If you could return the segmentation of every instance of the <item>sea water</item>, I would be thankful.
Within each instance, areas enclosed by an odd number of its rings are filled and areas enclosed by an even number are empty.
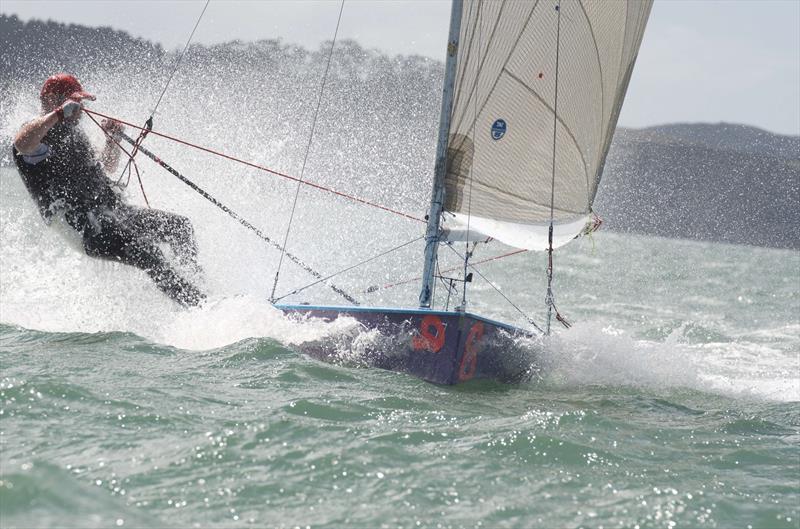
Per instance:
[[[351,321],[298,323],[288,320],[266,302],[277,259],[229,219],[209,215],[195,217],[210,301],[200,309],[182,310],[163,297],[140,271],[84,256],[66,231],[44,226],[13,168],[2,170],[0,284],[0,525],[7,527],[717,527],[796,528],[800,517],[800,376],[797,365],[800,348],[800,256],[797,252],[601,232],[556,254],[556,284],[558,308],[574,324],[544,341],[543,378],[522,385],[476,382],[454,387],[435,386],[407,375],[366,368],[357,360],[373,337]],[[543,258],[525,254],[481,265],[480,270],[517,305],[541,322]],[[411,252],[384,262],[384,270],[372,276],[340,277],[340,284],[351,290],[419,274],[419,258]],[[476,278],[469,291],[470,310],[523,325],[516,310],[504,303],[492,286]],[[295,350],[303,341],[342,334],[342,363],[326,365]],[[357,296],[364,302],[413,306],[416,284]],[[230,233],[243,248],[236,259],[218,255],[208,244],[215,230]],[[318,250],[298,242],[293,251],[312,258]],[[479,250],[476,259],[503,252],[493,247]],[[311,294],[295,301],[316,301]]]
[[[559,311],[573,324],[568,330],[557,323],[552,338],[527,344],[540,352],[541,377],[523,385],[479,382],[444,388],[404,375],[365,367],[365,354],[381,338],[346,317],[331,323],[290,321],[268,303],[281,254],[141,155],[136,159],[151,206],[189,216],[196,230],[203,275],[193,278],[210,297],[204,306],[185,311],[163,296],[142,271],[83,255],[79,238],[58,220],[46,227],[4,150],[0,172],[0,524],[3,528],[172,527],[339,527],[386,528],[618,527],[798,528],[800,513],[800,252],[602,232],[556,251],[554,290]],[[441,77],[438,67],[359,72],[329,80],[304,178],[422,218],[429,198]],[[296,183],[151,136],[145,145],[269,236],[325,276],[420,237],[423,224],[303,187],[292,212]],[[248,75],[209,73],[207,63],[187,58],[156,115],[156,129],[298,177],[322,70],[245,68]],[[542,254],[525,253],[480,265],[468,290],[468,310],[526,328],[526,316],[543,325],[546,259]],[[366,305],[416,307],[423,246],[420,240],[332,279]],[[143,121],[162,87],[151,74],[127,70],[81,77],[99,98],[91,107],[137,123]],[[8,139],[36,110],[36,87],[15,86],[0,105],[0,137]],[[341,362],[325,364],[296,352],[302,342],[332,337],[340,344]],[[316,280],[285,259],[275,292],[279,297]],[[347,304],[323,283],[282,301]],[[440,251],[443,275],[458,277],[463,243]],[[494,243],[477,247],[473,262],[512,251]],[[145,207],[135,174],[123,195],[128,202]],[[462,298],[439,285],[436,304],[453,308]],[[99,145],[103,136],[85,117],[82,125]]]

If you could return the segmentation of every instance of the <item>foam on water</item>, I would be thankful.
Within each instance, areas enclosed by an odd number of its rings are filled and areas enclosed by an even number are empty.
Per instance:
[[[585,384],[618,385],[636,387],[647,387],[655,389],[671,387],[698,387],[700,379],[694,356],[687,348],[683,348],[677,341],[680,331],[674,331],[665,342],[654,342],[634,338],[624,331],[610,326],[603,327],[592,323],[578,323],[571,328],[553,336],[550,341],[546,363],[553,378],[571,384]]]
[[[152,336],[145,336],[159,343],[164,343],[185,349],[201,350],[225,346],[249,338],[271,338],[288,345],[292,345],[350,332],[360,324],[350,318],[341,318],[329,323],[316,319],[299,321],[286,317],[263,298],[257,298],[250,296],[237,296],[232,298],[223,298],[211,300],[200,308],[184,311],[177,311],[172,319],[160,326]]]
[[[210,300],[201,307],[185,311],[164,297],[141,271],[112,262],[85,257],[67,227],[46,227],[40,220],[14,170],[2,170],[3,207],[0,235],[3,245],[0,263],[4,274],[0,283],[2,322],[50,332],[131,332],[154,342],[184,349],[205,350],[224,346],[249,338],[271,338],[289,346],[312,340],[328,339],[340,340],[341,361],[355,366],[371,346],[387,347],[375,332],[363,329],[353,320],[344,318],[328,324],[317,320],[297,321],[286,317],[266,301],[265,280],[256,281],[256,293],[225,292],[231,277],[216,279],[212,275],[229,273],[212,265],[206,282],[211,288]],[[781,401],[800,401],[800,383],[796,372],[795,357],[780,347],[783,343],[797,339],[798,324],[744,332],[725,341],[692,343],[687,321],[671,330],[663,340],[652,340],[637,336],[636,328],[624,328],[624,323],[586,320],[577,322],[570,330],[559,330],[547,344],[543,360],[545,377],[550,383],[567,386],[601,385],[646,388],[658,391],[673,388],[687,388],[735,396],[758,397]],[[205,252],[204,263],[213,262],[215,255]],[[472,293],[480,299],[485,290],[477,289]],[[531,344],[527,348],[537,351],[541,344]]]
[[[716,393],[735,397],[742,396],[789,402],[800,401],[800,382],[796,370],[796,357],[768,347],[746,343],[726,343],[692,344],[684,338],[685,326],[672,331],[664,342],[638,339],[621,329],[587,322],[578,324],[553,336],[549,341],[544,361],[549,380],[564,385],[602,385],[628,387],[660,391],[683,388]]]
[[[557,256],[556,283],[559,305],[575,311],[576,326],[553,337],[546,360],[549,379],[560,384],[628,386],[655,389],[686,388],[787,401],[800,400],[800,385],[796,365],[800,341],[798,284],[787,281],[800,267],[799,253],[600,233],[595,243],[573,243]],[[253,337],[271,338],[287,345],[341,334],[343,357],[354,361],[381,338],[346,319],[329,324],[289,320],[266,302],[279,254],[148,161],[138,163],[153,206],[189,215],[195,225],[209,302],[199,309],[183,310],[164,297],[140,270],[84,256],[69,230],[44,226],[14,169],[0,169],[0,322],[51,332],[131,332],[157,343],[192,350],[212,349]],[[433,161],[436,106],[427,95],[438,90],[438,76],[423,78],[415,91],[388,94],[371,88],[369,75],[339,72],[329,87],[305,178],[412,213],[424,212]],[[285,80],[280,72],[259,71],[250,76],[206,73],[206,63],[187,59],[157,117],[157,129],[294,174],[298,173],[319,72],[306,63]],[[419,225],[304,188],[292,228],[289,249],[325,274],[422,234]],[[147,146],[278,241],[285,234],[293,184],[151,137]],[[100,71],[83,80],[99,97],[93,108],[136,121],[157,96],[157,87],[135,71],[120,75]],[[528,255],[486,265],[483,269],[516,302],[540,319],[544,278],[540,255]],[[355,292],[419,274],[422,243],[335,279],[336,284]],[[0,102],[0,136],[8,138],[37,111],[33,87],[14,87],[12,96]],[[471,288],[471,311],[525,326],[524,322],[489,286],[477,281]],[[415,306],[417,283],[363,297],[366,305]],[[309,277],[292,264],[282,267],[279,294],[310,282]],[[285,301],[342,302],[321,284]],[[143,205],[135,183],[125,192],[128,202]],[[364,115],[382,126],[383,136],[363,126]],[[503,253],[504,248],[479,249],[478,258]],[[101,133],[89,122],[82,124],[97,142]],[[449,252],[443,252],[443,266],[456,264]],[[259,94],[256,122],[253,94]]]

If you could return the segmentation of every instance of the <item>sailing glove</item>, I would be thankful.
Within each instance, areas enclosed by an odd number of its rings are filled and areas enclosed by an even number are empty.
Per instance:
[[[72,119],[76,118],[81,110],[81,104],[77,102],[72,100],[68,100],[57,109],[56,113],[59,118],[59,121],[63,121],[66,119]]]

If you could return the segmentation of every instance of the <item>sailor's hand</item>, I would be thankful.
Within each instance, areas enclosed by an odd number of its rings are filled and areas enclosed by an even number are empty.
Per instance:
[[[72,100],[68,100],[55,110],[60,122],[61,121],[74,121],[78,119],[82,110],[82,106],[79,102]]]
[[[114,137],[121,133],[124,129],[124,126],[119,122],[115,120],[111,119],[103,119],[101,122],[101,127],[112,137]]]

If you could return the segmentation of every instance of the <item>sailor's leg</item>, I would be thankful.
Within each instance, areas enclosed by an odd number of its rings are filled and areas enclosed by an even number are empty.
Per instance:
[[[134,230],[140,232],[143,236],[168,243],[182,264],[189,264],[197,269],[197,247],[194,235],[194,229],[189,219],[183,216],[161,210],[126,207],[127,223]]]
[[[204,295],[193,285],[178,275],[172,268],[161,251],[153,242],[142,237],[116,216],[113,211],[90,212],[88,224],[83,234],[84,249],[88,255],[118,260],[124,263],[144,270],[151,278],[159,289],[181,305],[195,306],[205,299]]]

